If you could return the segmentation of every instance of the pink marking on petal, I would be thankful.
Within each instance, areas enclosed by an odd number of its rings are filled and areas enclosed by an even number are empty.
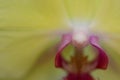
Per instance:
[[[79,80],[94,80],[92,76],[89,74],[83,74],[82,76],[81,74],[81,79]]]
[[[90,44],[98,50],[98,56],[96,62],[97,60],[97,63],[96,68],[105,69],[107,68],[109,62],[108,57],[105,52],[101,47],[98,42],[98,37],[96,36],[90,36]]]
[[[65,80],[94,80],[92,76],[89,74],[73,74],[71,73],[67,75],[64,79]]]
[[[71,43],[72,39],[72,35],[70,34],[65,34],[62,36],[62,40],[60,44],[57,52],[55,58],[55,66],[58,67],[63,68],[63,64],[67,64],[67,61],[64,59],[63,58],[61,54],[63,50],[67,45]]]

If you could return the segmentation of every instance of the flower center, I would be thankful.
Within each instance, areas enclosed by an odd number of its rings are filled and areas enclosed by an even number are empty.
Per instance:
[[[97,36],[93,35],[87,35],[86,30],[85,33],[82,29],[82,31],[77,30],[77,31],[72,32],[74,33],[69,33],[62,36],[62,39],[59,45],[58,50],[56,53],[55,62],[55,66],[58,68],[64,69],[67,73],[68,75],[63,79],[66,80],[93,80],[95,79],[91,76],[91,72],[94,70],[99,69],[107,69],[108,65],[108,55],[107,57],[106,53],[99,44],[99,38]],[[72,56],[70,61],[67,61],[62,55],[62,53],[64,49],[65,48],[70,44],[73,44],[74,50],[74,55]],[[92,61],[88,61],[87,55],[86,57],[84,54],[84,49],[86,46],[87,45],[91,45],[92,48],[96,50],[94,51],[96,56]]]
[[[73,34],[72,39],[72,43],[75,47],[80,48],[82,48],[86,46],[88,42],[88,37],[86,32],[82,31],[74,31]]]

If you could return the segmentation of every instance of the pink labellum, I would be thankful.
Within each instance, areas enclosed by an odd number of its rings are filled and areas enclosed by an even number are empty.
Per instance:
[[[97,61],[96,59],[97,64],[96,68],[105,69],[107,68],[109,60],[108,61],[108,57],[105,52],[100,46],[98,43],[98,37],[96,36],[91,36],[90,39],[90,43],[95,49],[96,47],[97,52],[98,50],[98,54]]]
[[[68,74],[67,77],[64,78],[64,80],[94,80],[92,76],[89,74]]]
[[[72,39],[72,38],[71,34],[65,34],[64,36],[63,34],[62,40],[59,46],[58,50],[56,54],[55,61],[55,66],[58,67],[63,67],[63,64],[67,64],[67,61],[64,60],[61,54],[61,53],[66,46],[70,43],[71,43]]]
[[[70,61],[65,60],[63,56],[62,57],[62,52],[64,49],[65,48],[70,44],[72,44],[72,39],[73,35],[71,34],[65,34],[62,36],[62,40],[59,45],[58,50],[56,53],[55,60],[55,65],[57,68],[61,68],[67,72],[67,76],[63,79],[66,80],[94,80],[94,79],[90,74],[93,70],[100,69],[106,69],[108,66],[108,58],[105,52],[101,47],[99,44],[98,39],[99,41],[98,37],[93,35],[88,37],[88,41],[91,46],[92,44],[92,46],[96,51],[97,49],[97,51],[96,55],[97,54],[96,58],[92,61],[90,62],[84,54],[84,49],[85,47],[82,48],[78,47],[74,47],[77,45],[73,45],[74,51],[75,49],[74,56],[72,56]]]

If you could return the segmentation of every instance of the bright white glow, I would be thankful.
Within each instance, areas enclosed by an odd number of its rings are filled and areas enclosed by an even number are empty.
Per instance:
[[[68,25],[73,29],[89,29],[93,27],[95,27],[96,23],[97,23],[96,20],[72,20],[70,24]]]
[[[73,36],[73,40],[77,42],[82,44],[82,43],[86,42],[87,38],[84,34],[77,34]]]
[[[92,20],[90,21],[91,20],[86,20],[82,19],[84,20],[72,20],[69,26],[72,28],[73,33],[72,37],[72,41],[73,45],[79,48],[84,47],[88,42],[88,37],[91,32],[91,27],[94,27],[96,24],[96,22]]]
[[[87,43],[88,42],[88,38],[87,34],[81,31],[77,32],[74,32],[72,37],[72,41],[73,45],[79,48],[84,47]]]

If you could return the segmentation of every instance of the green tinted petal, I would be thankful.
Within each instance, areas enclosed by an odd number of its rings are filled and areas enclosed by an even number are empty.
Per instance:
[[[25,28],[30,29],[34,29],[47,30],[45,29],[51,30],[65,27],[67,20],[66,13],[64,9],[64,6],[61,0],[0,0],[0,29],[27,29]]]
[[[113,71],[110,69],[104,71],[100,70],[95,70],[97,71],[93,72],[93,74],[96,80],[114,80],[112,79],[119,80],[120,79],[119,76],[120,75],[118,75]]]
[[[49,61],[45,64],[37,66],[38,67],[34,70],[33,71],[32,73],[27,76],[28,77],[24,79],[27,80],[63,80],[61,79],[65,76],[65,72],[59,69],[55,68],[54,64],[54,60],[53,59]]]

